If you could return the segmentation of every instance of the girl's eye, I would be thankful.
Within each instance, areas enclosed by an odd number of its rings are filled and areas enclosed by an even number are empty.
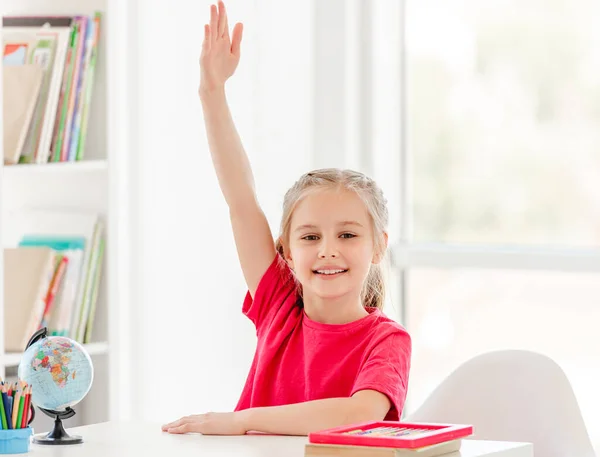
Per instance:
[[[308,235],[301,238],[304,240],[310,241],[314,241],[318,239],[318,236],[314,235]]]
[[[343,238],[352,238],[356,236],[357,235],[355,235],[351,233],[345,233],[340,236]]]

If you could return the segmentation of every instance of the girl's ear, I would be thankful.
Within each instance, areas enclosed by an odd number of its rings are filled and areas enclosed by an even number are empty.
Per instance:
[[[289,266],[293,271],[294,269],[294,264],[293,260],[291,256],[291,253],[288,248],[284,248],[284,257]]]
[[[281,238],[278,238],[276,245],[276,247],[278,251],[285,261],[287,262],[291,269],[293,269],[293,263],[289,249],[282,243]]]
[[[372,263],[375,264],[379,264],[382,260],[388,247],[388,236],[387,232],[383,232],[381,242],[377,250],[374,254]]]

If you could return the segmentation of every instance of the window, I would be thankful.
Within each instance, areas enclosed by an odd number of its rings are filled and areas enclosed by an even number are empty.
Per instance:
[[[416,242],[432,242],[583,246],[600,246],[600,144],[600,27],[600,3],[596,0],[551,0],[522,2],[505,0],[479,2],[475,0],[421,0],[406,2],[407,141],[412,167],[412,233]]]
[[[361,69],[371,68],[361,84],[374,119],[358,135],[371,136],[370,168],[390,198],[394,262],[390,314],[401,308],[397,316],[413,335],[414,349],[407,413],[417,407],[446,375],[464,361],[482,352],[505,348],[532,349],[548,355],[563,367],[573,387],[593,442],[600,450],[600,413],[594,381],[600,376],[600,349],[597,330],[600,320],[600,68],[600,2],[593,0],[552,0],[521,2],[505,0],[406,0],[395,2],[373,0],[360,15],[370,18],[371,28],[364,30]]]

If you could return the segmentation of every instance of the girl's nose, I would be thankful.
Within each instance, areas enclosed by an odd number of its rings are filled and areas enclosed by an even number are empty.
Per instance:
[[[330,243],[322,243],[319,255],[319,258],[323,259],[328,258],[335,258],[339,255],[338,254],[337,250],[334,244]]]
[[[336,254],[335,253],[331,253],[329,254],[324,253],[319,255],[319,257],[323,259],[326,258],[330,257],[332,258],[336,258]]]

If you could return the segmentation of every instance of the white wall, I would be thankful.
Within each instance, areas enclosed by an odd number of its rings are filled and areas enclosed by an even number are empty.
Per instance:
[[[139,43],[138,70],[137,137],[139,161],[136,179],[139,183],[135,222],[139,232],[132,249],[135,293],[133,306],[135,326],[132,330],[134,340],[133,381],[139,389],[132,400],[133,415],[148,420],[165,421],[181,415],[212,410],[230,410],[235,406],[251,362],[255,343],[253,326],[241,315],[241,306],[246,290],[236,256],[227,211],[214,174],[206,141],[200,104],[197,97],[199,74],[198,60],[203,33],[203,24],[208,21],[209,1],[145,0],[138,4]],[[270,1],[229,0],[227,4],[230,26],[241,20],[245,25],[240,66],[227,88],[231,109],[253,166],[260,200],[274,231],[279,223],[279,211],[284,192],[300,174],[309,168],[312,137],[310,110],[312,97],[311,24],[311,2]],[[171,401],[159,401],[158,391],[167,388],[172,391]]]

